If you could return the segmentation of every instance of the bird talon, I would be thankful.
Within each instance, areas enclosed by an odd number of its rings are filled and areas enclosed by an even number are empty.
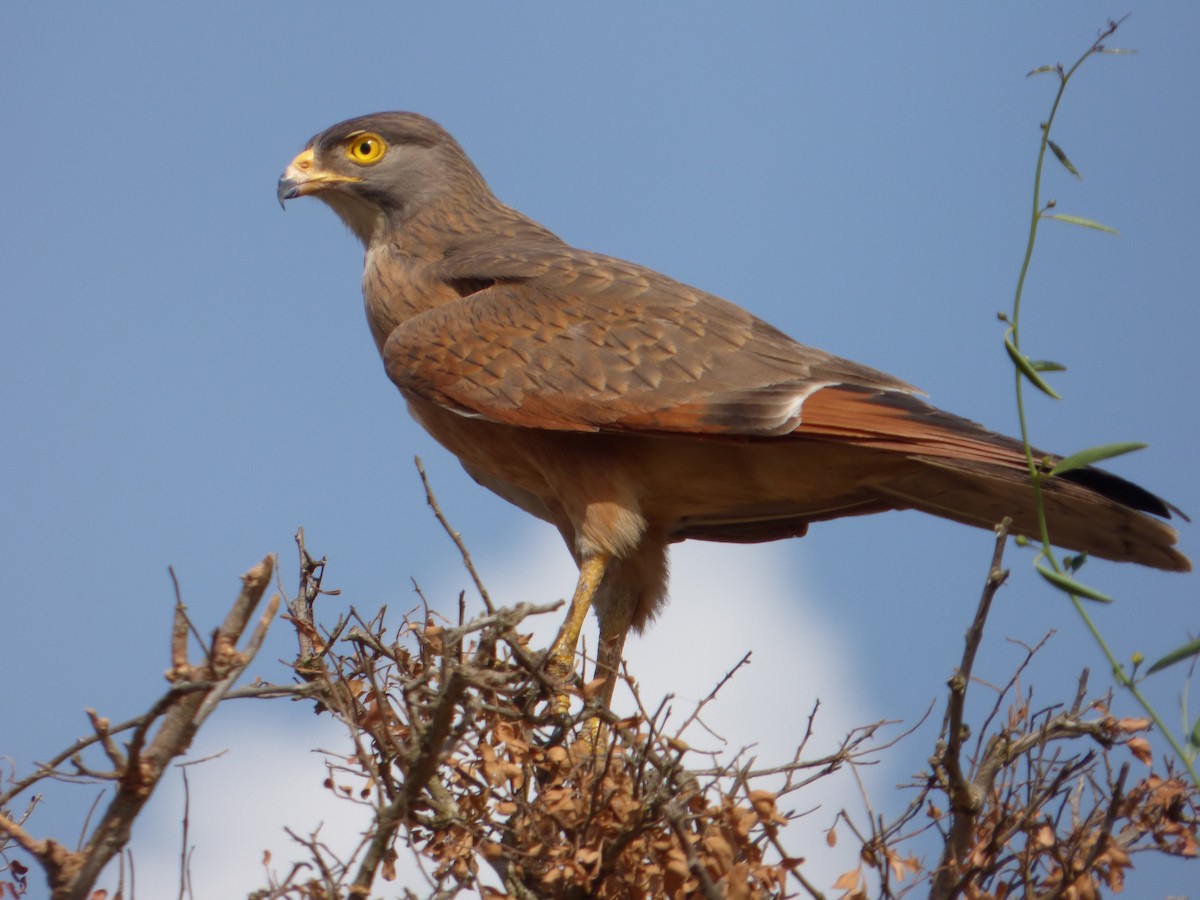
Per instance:
[[[570,712],[571,695],[566,688],[575,674],[574,655],[552,653],[547,660],[545,667],[546,674],[560,685],[555,691],[551,700],[551,708],[554,715],[563,716]]]
[[[598,753],[608,739],[608,727],[597,717],[591,717],[585,721],[579,733],[578,741],[582,741],[593,753]]]

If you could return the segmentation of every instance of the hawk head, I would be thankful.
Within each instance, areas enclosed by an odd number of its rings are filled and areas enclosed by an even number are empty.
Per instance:
[[[487,185],[456,141],[440,126],[428,118],[409,112],[387,112],[362,116],[339,123],[313,137],[287,167],[279,180],[277,194],[279,202],[311,194],[326,202],[366,246],[422,210],[452,198],[458,201],[491,196]]]

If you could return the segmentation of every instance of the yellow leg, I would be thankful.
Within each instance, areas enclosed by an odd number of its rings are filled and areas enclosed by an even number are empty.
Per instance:
[[[628,604],[614,603],[618,599],[611,596],[607,600],[616,607],[598,611],[600,620],[600,636],[597,648],[596,675],[605,679],[598,696],[601,705],[611,710],[611,703],[620,669],[621,656],[629,624],[629,613]],[[582,725],[580,737],[593,752],[601,753],[608,738],[607,728],[599,718],[591,718]]]
[[[625,640],[630,627],[631,610],[627,604],[614,603],[616,609],[608,608],[600,618],[600,631],[597,652],[597,675],[607,679],[601,690],[599,699],[604,707],[611,708],[611,702],[619,673]]]
[[[550,675],[565,682],[574,670],[575,656],[580,634],[595,595],[611,559],[607,553],[584,557],[581,563],[579,578],[565,621],[551,648],[547,669]],[[555,699],[556,712],[563,714],[569,710],[569,697],[564,693],[559,693]]]

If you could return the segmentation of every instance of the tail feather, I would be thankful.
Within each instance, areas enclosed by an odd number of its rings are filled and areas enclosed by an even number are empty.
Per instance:
[[[834,385],[813,393],[804,403],[796,436],[885,451],[907,461],[902,466],[882,465],[883,475],[873,482],[879,496],[901,507],[912,508],[988,529],[1010,516],[1014,533],[1040,538],[1025,452],[1022,442],[990,431],[973,422],[935,408],[906,392],[851,385]],[[1141,487],[1102,470],[1086,467],[1041,480],[1049,534],[1054,544],[1118,561],[1129,561],[1171,571],[1191,571],[1190,561],[1175,549],[1176,530],[1151,516],[1172,517],[1172,512],[1187,520],[1175,507]],[[1035,455],[1053,464],[1058,458],[1035,450]]]
[[[1116,561],[1128,561],[1170,571],[1191,571],[1191,562],[1174,547],[1178,538],[1175,529],[1137,509],[1169,516],[1172,507],[1148,492],[1102,470],[1084,469],[1074,478],[1059,476],[1042,479],[1042,494],[1050,537],[1056,545]],[[914,464],[879,486],[879,492],[897,504],[972,525],[991,528],[1004,517],[1012,518],[1012,532],[1036,539],[1040,536],[1028,473],[1020,469],[971,460],[910,456]]]

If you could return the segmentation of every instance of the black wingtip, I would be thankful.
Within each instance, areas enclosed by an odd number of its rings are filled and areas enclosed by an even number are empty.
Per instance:
[[[1136,484],[1102,469],[1087,467],[1069,471],[1057,476],[1089,488],[1110,499],[1135,509],[1168,519],[1176,516],[1185,522],[1191,522],[1190,517],[1177,507]]]

